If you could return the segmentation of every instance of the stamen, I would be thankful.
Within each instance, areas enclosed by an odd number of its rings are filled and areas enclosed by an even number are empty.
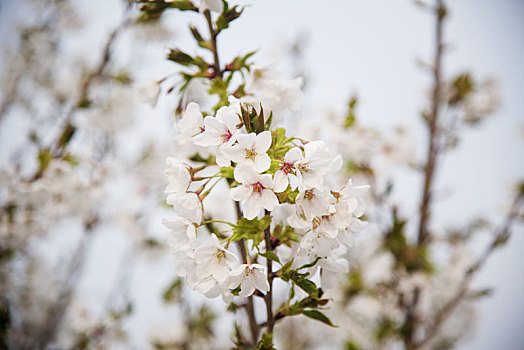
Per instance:
[[[291,163],[285,162],[284,162],[280,169],[282,171],[286,174],[294,173],[293,172],[293,168],[292,170],[293,165]]]
[[[228,129],[227,132],[221,135],[221,138],[224,143],[228,142],[231,139],[232,135],[232,134]]]
[[[244,149],[246,155],[245,157],[246,159],[250,159],[254,160],[257,154],[257,152],[253,149]]]
[[[264,188],[264,186],[259,182],[256,183],[252,185],[253,187],[253,192],[256,193],[261,193]]]

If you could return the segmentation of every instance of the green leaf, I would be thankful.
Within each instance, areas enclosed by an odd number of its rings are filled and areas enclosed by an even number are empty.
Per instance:
[[[318,289],[315,283],[312,281],[308,279],[300,277],[296,277],[295,275],[292,275],[291,279],[295,282],[297,286],[298,286],[307,293],[307,294],[316,299],[318,299]]]
[[[216,30],[217,34],[221,32],[224,29],[228,28],[230,23],[236,19],[239,18],[244,9],[239,10],[238,12],[238,5],[234,5],[231,9],[224,7],[224,11],[223,12],[218,18],[216,22]]]
[[[332,323],[330,319],[321,312],[317,310],[304,310],[302,313],[306,316],[324,323],[332,327],[339,327]]]
[[[261,219],[255,218],[256,219],[249,220],[245,218],[242,218],[238,220],[236,225],[233,229],[233,234],[231,237],[231,241],[237,241],[243,239],[249,240],[249,239],[253,240],[254,246],[257,246],[262,240],[264,235],[264,231],[271,223],[271,216],[265,216]]]
[[[222,177],[227,178],[234,179],[234,168],[230,166],[231,167],[228,167],[220,168],[220,173]]]
[[[49,149],[45,148],[46,149],[41,150],[38,155],[38,160],[39,168],[38,172],[43,174],[49,165],[53,157]]]
[[[273,251],[266,251],[268,252],[258,254],[270,260],[277,262],[277,263],[281,264],[281,263],[277,254]]]
[[[170,8],[177,9],[181,11],[198,11],[198,8],[189,0],[174,0],[167,3],[165,4]]]
[[[286,282],[288,282],[290,279],[289,273],[291,270],[292,265],[293,263],[293,259],[292,259],[284,265],[280,270],[276,272],[277,276],[284,280]]]
[[[301,269],[313,267],[321,258],[322,257],[317,257],[313,262],[306,264],[305,264],[300,267],[296,269],[298,270],[302,270]]]
[[[179,278],[175,278],[171,284],[164,290],[162,298],[165,304],[166,303],[170,303],[179,301],[181,296],[182,288],[183,284],[181,279]]]
[[[194,63],[193,57],[188,54],[185,53],[179,49],[170,49],[170,50],[167,56],[167,59],[177,63],[184,66],[188,66]]]
[[[357,97],[353,96],[354,97],[351,97],[349,102],[348,105],[348,111],[344,120],[344,128],[347,128],[346,129],[351,127],[355,124],[356,120],[356,116],[355,111],[358,100]]]
[[[257,350],[273,350],[275,349],[273,346],[272,339],[273,341],[272,334],[273,333],[264,333],[257,347]]]

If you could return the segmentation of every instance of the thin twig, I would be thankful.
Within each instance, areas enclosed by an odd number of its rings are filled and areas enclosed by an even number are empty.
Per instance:
[[[212,22],[210,10],[205,10],[204,13],[208,26],[209,31],[210,33],[210,37],[213,55],[214,57],[214,69],[215,77],[222,79],[222,71],[220,67],[220,63],[218,54],[217,43],[217,33],[213,27],[213,22]]]
[[[492,242],[478,259],[467,271],[456,293],[437,313],[432,324],[427,331],[425,336],[421,341],[417,342],[415,348],[421,348],[433,339],[437,335],[444,323],[449,317],[467,294],[469,287],[474,276],[485,264],[493,252],[504,242],[509,238],[511,227],[513,223],[519,216],[519,208],[524,198],[520,192],[519,192],[512,204],[510,209],[502,226],[498,229]]]

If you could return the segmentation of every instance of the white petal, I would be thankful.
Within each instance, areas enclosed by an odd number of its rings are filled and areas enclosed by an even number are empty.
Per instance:
[[[217,119],[222,121],[227,127],[231,131],[235,129],[236,127],[240,122],[240,120],[236,112],[233,108],[226,106],[220,108],[217,112],[216,117]]]
[[[262,192],[261,200],[262,204],[263,207],[268,210],[271,211],[277,206],[279,202],[277,197],[276,196],[273,191],[266,189],[265,188]]]
[[[245,152],[241,146],[239,145],[234,145],[224,150],[229,154],[229,156],[234,162],[238,163],[245,159]]]
[[[237,139],[237,140],[239,144],[242,148],[252,149],[253,148],[255,143],[256,135],[255,133],[252,133],[248,134],[243,134],[238,136]]]
[[[255,195],[251,195],[245,202],[243,206],[243,211],[244,215],[248,220],[252,220],[253,219],[260,213],[260,209],[262,208],[259,197]]]
[[[258,182],[265,188],[271,188],[273,187],[273,183],[272,176],[269,174],[263,174],[258,177]]]
[[[241,201],[247,199],[252,193],[252,188],[251,188],[247,186],[239,186],[234,188],[230,189],[230,196],[233,200],[237,201]]]
[[[226,262],[229,266],[233,265],[237,263],[239,259],[238,258],[235,254],[232,253],[227,250],[226,251]]]
[[[297,147],[293,147],[293,148],[289,150],[286,154],[284,158],[284,161],[288,163],[294,164],[294,163],[302,158],[302,151]]]
[[[244,184],[253,184],[259,181],[259,175],[251,165],[245,163],[241,163],[236,166],[234,170],[234,177],[237,182]]]
[[[332,161],[331,163],[330,170],[331,172],[335,172],[339,170],[342,167],[343,163],[342,157],[341,155],[337,155]]]
[[[244,280],[241,285],[241,291],[239,292],[239,296],[243,297],[247,297],[251,295],[252,295],[255,290],[255,282],[254,278],[248,278]]]
[[[255,157],[254,161],[255,165],[255,168],[257,172],[261,173],[269,169],[271,164],[271,160],[269,156],[265,153],[258,153]]]
[[[221,167],[229,167],[231,164],[231,157],[229,151],[228,153],[228,148],[231,148],[229,147],[224,145],[220,145],[217,150],[216,161],[218,166]]]
[[[213,270],[212,274],[215,279],[220,283],[224,283],[225,282],[227,278],[228,272],[227,266],[220,264],[215,264]]]
[[[268,292],[270,288],[270,287],[265,275],[264,275],[262,271],[258,270],[256,270],[255,272],[254,270],[255,285],[258,289],[264,292]]]
[[[270,148],[272,141],[272,137],[271,132],[266,130],[260,133],[256,136],[255,143],[255,150],[259,153],[268,152],[266,151]]]
[[[283,192],[287,189],[289,182],[287,174],[280,170],[277,170],[274,177],[274,191],[277,193]]]

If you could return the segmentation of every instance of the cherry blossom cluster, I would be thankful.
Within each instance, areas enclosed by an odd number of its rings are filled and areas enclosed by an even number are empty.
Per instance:
[[[323,141],[307,141],[293,137],[286,137],[283,128],[270,129],[270,118],[264,123],[263,113],[231,96],[228,105],[218,109],[214,115],[203,116],[197,103],[189,103],[175,127],[178,133],[175,139],[180,145],[191,146],[197,156],[181,161],[168,157],[166,173],[169,183],[166,188],[167,204],[174,206],[177,217],[163,221],[172,232],[170,244],[175,253],[178,275],[184,277],[191,288],[211,298],[221,295],[226,303],[236,295],[246,298],[254,293],[268,292],[270,288],[264,266],[257,263],[260,256],[297,268],[306,265],[310,276],[314,276],[319,268],[322,288],[334,288],[337,274],[348,272],[348,262],[341,257],[352,244],[353,233],[365,225],[358,218],[364,214],[364,202],[361,196],[369,186],[353,186],[350,179],[345,186],[339,187],[331,183],[330,176],[342,166],[341,155],[333,157]],[[208,217],[204,210],[204,200],[218,183],[225,179],[229,186],[226,200],[238,201],[242,216],[235,224]],[[248,225],[254,225],[267,216],[271,221],[271,248],[267,249],[267,242],[259,237],[265,232],[256,232],[251,237],[241,231]],[[197,233],[209,223],[222,223],[231,228],[230,232],[213,232],[197,239]],[[230,243],[241,238],[247,241],[244,261],[230,249]],[[284,226],[291,233],[286,241],[276,233],[277,227],[280,233]],[[268,258],[268,250],[275,254]]]

